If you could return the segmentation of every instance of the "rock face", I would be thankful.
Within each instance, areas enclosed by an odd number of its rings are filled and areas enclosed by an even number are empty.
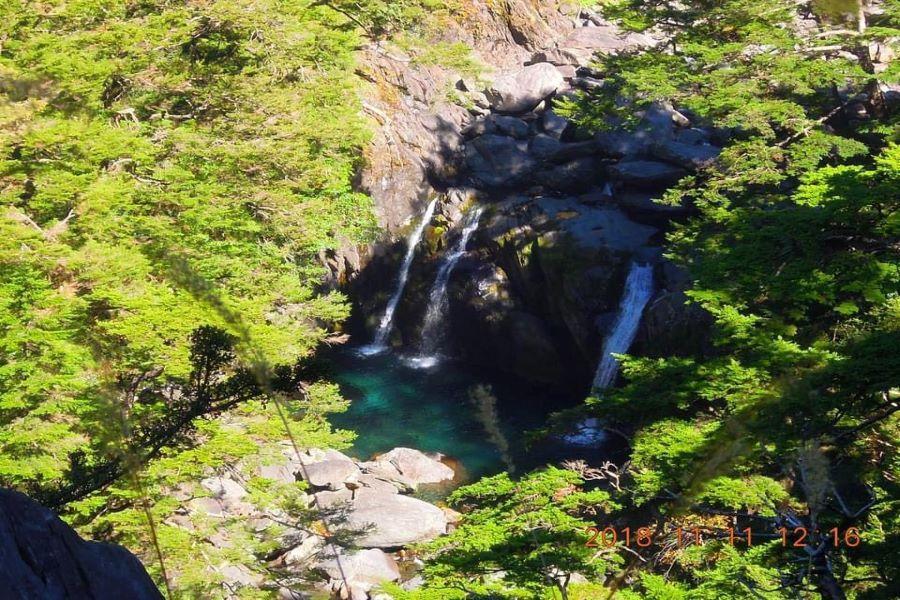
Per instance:
[[[627,129],[610,120],[607,131],[589,132],[564,117],[555,101],[579,89],[594,90],[604,86],[603,74],[588,64],[593,55],[630,51],[660,41],[644,35],[625,34],[590,11],[580,10],[564,23],[541,11],[538,19],[522,18],[509,28],[513,35],[490,49],[474,44],[494,67],[487,89],[463,76],[453,86],[469,100],[466,115],[451,110],[453,125],[441,131],[454,138],[440,145],[444,156],[453,158],[452,168],[439,175],[431,168],[428,181],[440,180],[448,189],[425,236],[427,250],[414,263],[406,290],[395,316],[395,341],[410,346],[419,344],[427,296],[442,254],[454,245],[467,208],[475,204],[485,209],[465,254],[456,264],[448,285],[448,350],[478,365],[507,372],[529,382],[568,386],[583,392],[597,363],[604,337],[614,322],[626,276],[632,262],[653,263],[658,303],[651,300],[647,314],[656,336],[669,337],[666,322],[683,333],[699,316],[684,304],[685,296],[659,249],[671,220],[688,216],[691,206],[663,206],[653,201],[682,176],[709,166],[719,156],[720,133],[693,122],[671,105],[660,101],[636,110],[637,126]],[[350,294],[360,300],[358,314],[381,314],[386,299],[371,292],[396,274],[396,263],[376,260]],[[416,488],[394,465],[364,464],[362,474],[407,490]],[[514,0],[507,14],[535,15],[529,4]],[[404,96],[416,96],[421,86],[410,83]],[[426,163],[433,164],[431,146],[414,144],[425,149]],[[428,111],[441,116],[443,108],[439,103]],[[555,12],[556,3],[536,3]],[[552,23],[550,35],[539,23]],[[393,181],[387,176],[382,181],[389,188]],[[387,198],[375,196],[380,206]]]
[[[317,564],[317,568],[323,571],[334,581],[340,584],[335,590],[340,595],[346,596],[351,600],[367,600],[369,591],[375,586],[385,582],[396,581],[400,578],[400,572],[396,562],[390,555],[378,549],[367,549],[354,552],[342,552],[337,555],[331,554]],[[344,578],[349,589],[343,589]]]
[[[538,63],[527,66],[516,72],[503,75],[497,78],[493,82],[484,92],[493,109],[503,113],[522,113],[533,109],[543,100],[558,90],[564,83],[563,75],[550,63]]]
[[[3,598],[59,600],[68,599],[79,600],[121,598],[140,600],[163,599],[161,595],[137,558],[120,546],[83,540],[54,514],[18,492],[0,489],[0,591]]]

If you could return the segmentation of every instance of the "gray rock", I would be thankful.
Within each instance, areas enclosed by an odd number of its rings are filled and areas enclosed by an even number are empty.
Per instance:
[[[601,155],[612,158],[620,158],[639,155],[645,151],[648,146],[645,136],[622,131],[602,131],[595,134],[594,139],[597,150]]]
[[[672,141],[651,145],[651,153],[654,157],[690,170],[697,170],[708,166],[714,162],[722,150],[712,145],[694,145]]]
[[[535,166],[534,160],[528,153],[528,143],[503,136],[488,134],[475,139],[466,146],[466,160],[473,177],[483,185],[487,187],[502,187],[520,183],[528,178]]]
[[[396,581],[400,578],[400,572],[395,560],[391,556],[375,548],[351,552],[341,551],[336,557],[332,555],[317,563],[316,567],[329,575],[327,576],[343,584],[344,578],[351,589],[346,591],[349,598],[363,600],[367,599],[367,592],[381,583]]]
[[[512,116],[496,115],[489,115],[486,120],[493,122],[495,131],[500,134],[519,139],[528,139],[530,132],[529,125],[521,119]]]
[[[292,483],[298,481],[294,471],[290,466],[284,465],[265,465],[258,468],[259,476],[262,478],[288,483]]]
[[[530,133],[530,128],[528,124],[521,119],[515,117],[504,115],[491,114],[476,120],[461,131],[466,138],[471,138],[488,134],[497,134],[512,137],[518,139],[526,139]]]
[[[330,508],[351,502],[353,497],[352,490],[344,488],[334,491],[323,491],[313,494],[316,503],[323,508]]]
[[[560,48],[550,48],[552,49],[541,50],[533,54],[530,61],[530,65],[544,62],[552,64],[556,66],[568,66],[577,67],[580,63],[579,57],[572,53]]]
[[[531,155],[540,160],[550,160],[559,150],[562,144],[558,139],[545,134],[538,134],[529,142],[528,150]]]
[[[306,465],[304,475],[307,479],[310,485],[316,488],[326,488],[332,490],[340,489],[348,481],[355,481],[360,473],[359,469],[354,462],[339,460],[325,460],[320,462]]]
[[[597,177],[597,170],[595,161],[591,158],[580,158],[537,173],[536,180],[540,184],[556,191],[576,193],[588,190],[595,184]]]
[[[544,112],[541,119],[541,126],[544,132],[545,133],[557,139],[561,139],[569,125],[569,121],[563,117],[558,115],[550,109],[549,111]]]
[[[656,188],[673,184],[686,173],[683,169],[667,163],[645,160],[628,160],[609,167],[610,177],[641,188]]]
[[[571,80],[573,86],[586,91],[594,91],[602,89],[605,85],[605,81],[601,79],[588,76],[582,76],[580,77],[576,77]]]
[[[302,567],[306,565],[325,548],[325,538],[315,535],[309,535],[298,544],[276,560],[276,566],[291,567]]]
[[[676,132],[676,141],[687,144],[701,144],[709,142],[713,134],[709,130],[700,128],[685,128]]]
[[[556,67],[559,72],[565,80],[570,80],[576,77],[576,70],[574,66],[568,65],[557,65]]]
[[[399,493],[398,485],[389,480],[383,479],[372,474],[366,473],[359,476],[359,486],[371,489],[377,491],[396,494]],[[408,489],[407,485],[401,483],[400,486],[404,489]]]
[[[388,463],[394,466],[405,481],[410,483],[414,488],[422,484],[437,483],[453,479],[455,471],[440,461],[441,455],[434,457],[429,456],[418,450],[408,448],[398,447],[378,457],[376,463]]]
[[[406,496],[382,492],[365,488],[361,488],[356,491],[354,499],[346,516],[345,527],[364,531],[354,542],[359,546],[365,548],[394,548],[420,542],[428,541],[446,532],[447,522],[444,514],[439,508],[420,500]]]
[[[613,202],[630,213],[649,214],[659,215],[667,220],[671,218],[683,215],[686,211],[685,207],[662,204],[653,201],[661,195],[653,192],[637,191],[627,191],[615,194]]]
[[[525,67],[519,71],[498,77],[484,92],[495,111],[509,113],[523,113],[535,108],[541,101],[552,94],[564,84],[563,77],[551,63],[537,63]]]
[[[247,494],[246,490],[238,483],[232,479],[225,477],[212,477],[201,480],[201,485],[211,493],[212,498],[218,500],[227,507],[236,505],[241,502]]]
[[[101,600],[112,598],[127,598],[131,600],[161,600],[162,596],[136,557],[120,546],[83,540],[67,525],[52,512],[18,492],[0,489],[0,591],[0,596],[7,598],[58,600],[68,599]]]

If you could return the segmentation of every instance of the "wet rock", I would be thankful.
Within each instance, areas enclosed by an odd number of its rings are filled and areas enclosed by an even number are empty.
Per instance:
[[[358,546],[365,548],[395,548],[419,542],[428,541],[446,532],[447,522],[445,515],[439,508],[420,500],[406,496],[361,488],[355,494],[346,516],[345,526],[350,529],[362,531],[355,541]]]
[[[628,160],[609,167],[610,177],[641,188],[658,188],[673,184],[685,174],[684,170],[676,166],[667,163],[645,160]]]
[[[594,158],[581,158],[559,165],[550,169],[537,172],[536,181],[542,185],[559,192],[576,193],[588,190],[595,184],[598,172]]]
[[[721,149],[711,145],[694,145],[673,141],[651,145],[651,154],[659,159],[690,170],[698,170],[708,166],[714,162],[721,152]]]
[[[528,153],[528,143],[503,136],[493,135],[485,135],[475,139],[467,145],[466,160],[474,179],[486,187],[491,188],[511,186],[525,181],[531,173],[535,165],[533,158]]]
[[[111,598],[127,598],[137,600],[162,600],[161,594],[136,557],[120,546],[83,540],[67,525],[52,512],[18,492],[0,489],[0,594],[4,598],[60,600],[72,598],[87,600],[105,600]]]
[[[484,92],[494,109],[500,112],[509,113],[523,113],[535,108],[541,101],[555,92],[563,85],[564,81],[562,76],[551,63],[538,63],[529,65],[518,71],[498,77]]]

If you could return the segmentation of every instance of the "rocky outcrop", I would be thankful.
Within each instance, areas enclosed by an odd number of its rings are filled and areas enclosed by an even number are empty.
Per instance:
[[[529,381],[581,387],[589,380],[612,322],[631,261],[655,263],[661,301],[650,306],[668,306],[672,320],[688,322],[697,315],[678,304],[685,296],[671,292],[659,247],[669,221],[689,215],[690,206],[664,206],[653,201],[683,175],[708,167],[718,157],[720,133],[703,127],[669,104],[655,103],[638,113],[638,126],[628,131],[610,121],[608,130],[593,134],[568,121],[554,109],[554,99],[578,89],[594,89],[603,86],[603,74],[584,66],[594,54],[628,51],[659,41],[646,35],[624,34],[592,13],[583,11],[555,24],[552,36],[539,26],[531,30],[535,37],[512,36],[515,48],[501,58],[493,47],[488,54],[500,66],[482,82],[463,77],[453,86],[471,101],[464,115],[451,109],[455,126],[445,131],[456,139],[440,144],[453,169],[430,172],[430,183],[439,180],[449,187],[426,234],[426,254],[415,261],[404,296],[396,314],[395,342],[417,346],[430,283],[435,277],[437,257],[454,245],[463,214],[472,203],[487,207],[465,257],[458,262],[449,284],[449,343],[470,362],[513,373]],[[365,314],[381,314],[384,298],[365,290],[370,270],[373,283],[391,279],[395,271],[376,260],[355,292]],[[440,102],[431,108],[432,114],[442,114]]]
[[[83,540],[67,525],[54,514],[18,492],[0,489],[0,591],[0,596],[11,599],[78,600],[121,598],[140,600],[155,600],[163,597],[136,557],[120,546]]]

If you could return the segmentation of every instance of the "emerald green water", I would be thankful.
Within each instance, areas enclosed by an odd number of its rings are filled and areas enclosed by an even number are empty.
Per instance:
[[[463,481],[505,471],[525,470],[546,462],[556,462],[576,451],[550,438],[528,447],[525,432],[542,426],[549,413],[575,404],[578,399],[517,384],[514,380],[448,363],[427,370],[410,368],[393,353],[364,358],[346,350],[331,357],[333,377],[340,386],[343,395],[352,402],[349,410],[331,419],[335,426],[354,430],[359,435],[351,452],[361,459],[401,446],[410,447],[429,452],[440,452],[461,463]]]

